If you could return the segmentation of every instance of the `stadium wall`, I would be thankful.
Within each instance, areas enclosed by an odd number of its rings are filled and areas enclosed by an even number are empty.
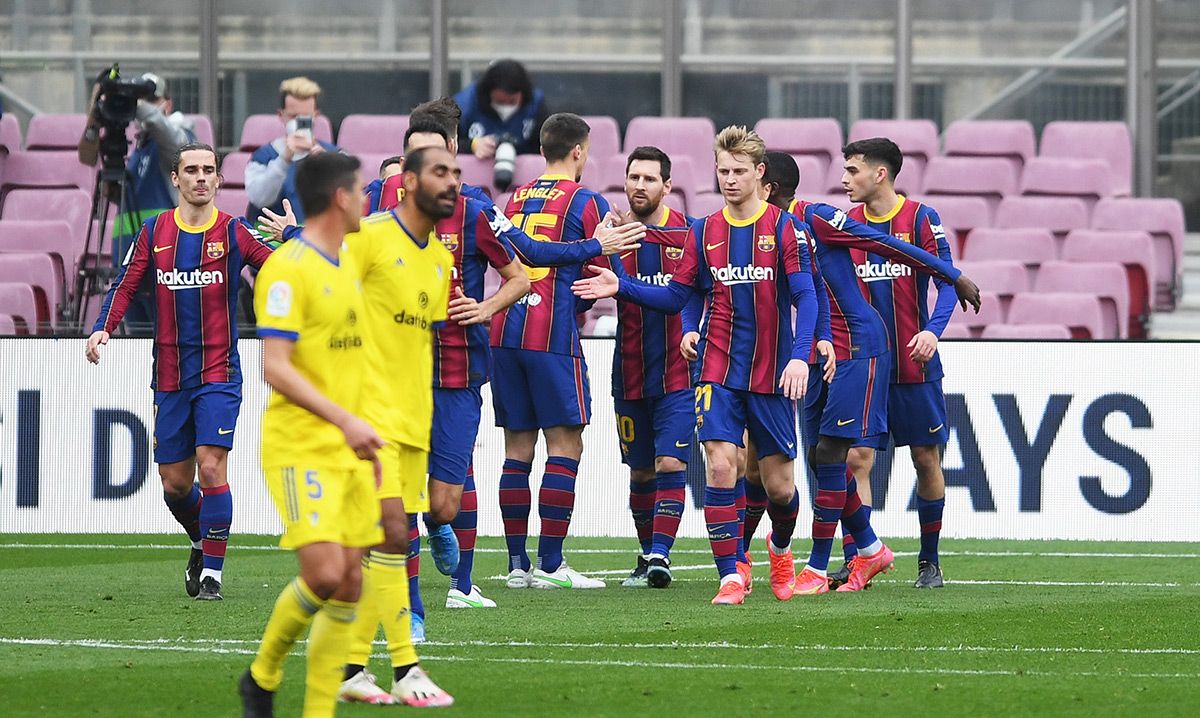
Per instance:
[[[945,342],[942,347],[951,430],[944,463],[948,486],[944,534],[950,537],[1115,540],[1197,540],[1195,523],[1185,518],[1200,515],[1200,469],[1194,459],[1200,422],[1200,343]],[[98,367],[83,360],[83,339],[0,339],[0,532],[175,532],[176,527],[163,505],[151,453],[153,409],[149,382],[151,358],[150,340],[113,340]],[[612,340],[588,340],[583,343],[593,383],[594,422],[587,430],[572,535],[633,537],[627,505],[627,472],[621,464],[609,388]],[[260,418],[269,392],[261,378],[260,344],[254,340],[239,342],[245,376],[244,403],[229,471],[235,499],[234,533],[275,533],[280,528],[259,471]],[[876,466],[874,523],[883,536],[914,536],[917,525],[913,500],[915,478],[906,451],[882,453]],[[502,534],[496,499],[503,446],[485,395],[483,425],[475,451],[481,535]],[[680,535],[705,537],[695,477]],[[804,508],[801,523],[812,518]]]

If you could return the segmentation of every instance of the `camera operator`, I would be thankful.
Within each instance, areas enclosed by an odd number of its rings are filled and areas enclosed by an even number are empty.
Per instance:
[[[478,159],[496,158],[498,147],[506,142],[511,144],[516,154],[537,154],[540,150],[540,129],[548,114],[542,90],[535,88],[524,66],[515,60],[505,59],[492,63],[479,79],[459,92],[454,98],[462,110],[459,141],[460,147],[469,148]]]

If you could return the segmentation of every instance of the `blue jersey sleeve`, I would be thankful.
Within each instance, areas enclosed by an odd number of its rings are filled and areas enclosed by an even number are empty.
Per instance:
[[[540,242],[533,239],[510,221],[499,208],[490,202],[482,209],[494,234],[503,241],[507,242],[517,256],[523,263],[531,266],[552,267],[579,264],[603,254],[599,240],[587,239],[571,242]]]
[[[851,219],[844,211],[822,203],[815,203],[807,206],[804,219],[813,230],[817,241],[834,246],[855,248],[878,254],[949,282],[955,282],[962,272],[939,257],[922,249]]]
[[[940,337],[948,324],[957,306],[958,298],[953,285],[941,277],[935,276],[934,281],[937,291],[937,297],[934,308],[924,329]],[[952,257],[940,217],[933,208],[923,207],[923,215],[918,218],[918,234],[923,246],[929,239],[936,244],[937,255],[948,264],[953,264]]]

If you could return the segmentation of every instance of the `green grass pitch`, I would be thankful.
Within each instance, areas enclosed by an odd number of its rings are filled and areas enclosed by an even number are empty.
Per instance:
[[[1169,544],[944,540],[942,560],[949,584],[940,591],[914,591],[915,541],[894,541],[898,568],[861,594],[800,597],[781,604],[770,595],[764,566],[756,567],[756,589],[742,607],[710,607],[716,584],[706,541],[681,541],[676,548],[676,582],[666,591],[622,589],[619,581],[632,565],[633,541],[569,539],[567,552],[573,567],[609,578],[609,588],[591,592],[511,591],[502,587],[503,541],[484,538],[476,563],[476,581],[501,607],[491,611],[453,611],[442,608],[447,584],[425,556],[425,597],[430,642],[418,648],[426,669],[458,702],[443,715],[777,715],[812,711],[850,715],[1199,715],[1200,704],[1200,544]],[[235,537],[230,550],[223,604],[188,601],[181,585],[186,552],[176,536],[6,535],[0,537],[0,710],[3,716],[238,716],[235,680],[250,660],[274,597],[294,572],[294,559],[265,538]],[[279,716],[299,714],[304,665],[299,646],[276,701]],[[377,716],[409,709],[351,705],[339,707],[339,716]],[[391,685],[381,644],[372,665],[385,688]]]

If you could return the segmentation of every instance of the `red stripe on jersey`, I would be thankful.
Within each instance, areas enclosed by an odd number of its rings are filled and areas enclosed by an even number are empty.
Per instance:
[[[182,371],[179,346],[180,334],[176,309],[177,300],[176,293],[158,285],[155,278],[157,323],[155,355],[157,388],[164,391],[177,389],[182,379]],[[156,224],[156,230],[151,242],[151,271],[163,266],[169,268],[175,267],[182,232],[174,220],[173,213],[165,213]]]
[[[702,365],[700,381],[725,384],[730,366],[729,352],[732,341],[734,311],[731,302],[717,302],[717,287],[714,282],[713,299],[708,308],[704,330],[705,347],[701,361]],[[701,240],[701,246],[707,266],[698,267],[696,271],[707,271],[709,266],[723,267],[729,264],[729,225],[722,221],[712,221],[716,216],[705,222]]]
[[[867,436],[868,426],[868,421],[874,393],[876,386],[877,357],[872,357],[868,359],[869,365],[866,391],[861,424],[861,436]]]

